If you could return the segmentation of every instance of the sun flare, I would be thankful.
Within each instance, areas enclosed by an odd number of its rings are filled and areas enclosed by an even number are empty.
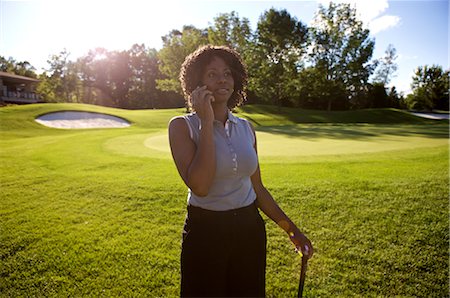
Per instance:
[[[162,5],[157,1],[130,1],[111,2],[101,1],[66,1],[56,2],[52,1],[46,3],[44,10],[47,15],[47,27],[52,28],[51,34],[53,38],[63,42],[68,52],[78,55],[86,54],[90,50],[97,48],[104,48],[108,50],[124,50],[128,49],[135,43],[143,43],[155,47],[160,44],[160,36],[158,40],[150,40],[153,30],[157,29],[160,22],[164,22],[164,15]],[[63,49],[55,49],[57,51]]]

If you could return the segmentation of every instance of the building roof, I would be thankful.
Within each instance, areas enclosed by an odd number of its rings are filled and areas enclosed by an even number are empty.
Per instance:
[[[2,79],[5,81],[11,82],[14,83],[26,83],[39,82],[39,80],[37,79],[32,78],[18,75],[0,71],[0,79]]]

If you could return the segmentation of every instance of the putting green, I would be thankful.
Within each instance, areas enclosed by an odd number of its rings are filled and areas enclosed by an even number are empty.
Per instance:
[[[363,153],[373,153],[387,151],[442,146],[448,145],[448,131],[446,125],[429,127],[408,125],[387,126],[373,125],[296,125],[264,128],[264,131],[257,131],[258,149],[260,157],[286,157],[309,156],[338,155],[347,155]],[[107,149],[120,154],[161,158],[170,158],[170,150],[166,131],[162,131],[150,135],[146,134],[129,135],[118,137],[109,140],[104,144]]]
[[[142,157],[165,158],[170,158],[170,151],[167,136],[164,132],[160,132],[155,135],[153,134],[137,134],[121,136],[109,139],[103,145],[106,150],[115,153],[123,155],[128,155]],[[146,145],[150,141],[154,138],[158,140],[157,144],[156,149],[150,147]]]

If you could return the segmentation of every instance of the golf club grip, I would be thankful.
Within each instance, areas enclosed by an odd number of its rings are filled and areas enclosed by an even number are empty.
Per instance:
[[[298,292],[298,296],[296,297],[300,298],[303,297],[303,291],[306,274],[307,264],[308,259],[306,256],[302,256],[302,261],[300,277]]]

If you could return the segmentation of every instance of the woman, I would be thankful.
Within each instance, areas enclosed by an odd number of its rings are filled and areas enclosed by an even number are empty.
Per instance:
[[[238,53],[230,48],[208,45],[200,48],[185,58],[180,74],[180,80],[189,106],[194,112],[188,115],[173,118],[169,125],[169,139],[173,158],[179,173],[188,188],[188,211],[183,233],[183,239],[181,259],[181,296],[265,297],[266,235],[264,223],[259,213],[258,208],[287,232],[293,244],[310,258],[314,252],[310,242],[280,208],[262,183],[258,161],[255,131],[249,122],[233,115],[230,110],[244,101],[247,78],[247,72]]]

